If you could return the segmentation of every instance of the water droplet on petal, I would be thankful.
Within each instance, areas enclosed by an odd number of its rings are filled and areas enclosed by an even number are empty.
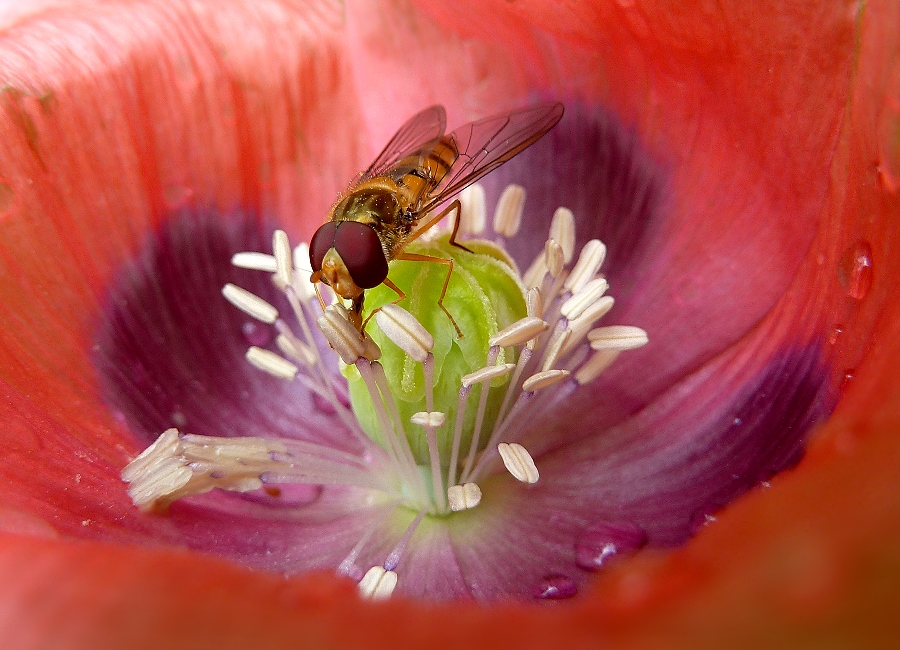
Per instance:
[[[267,346],[273,339],[273,331],[271,327],[257,322],[247,320],[242,325],[242,333],[247,344],[252,346],[263,347]]]
[[[844,331],[843,325],[838,324],[833,327],[829,335],[828,342],[830,345],[834,345],[837,343]]]
[[[577,586],[573,580],[567,576],[560,574],[551,574],[543,578],[534,593],[535,598],[549,600],[558,600],[572,598],[577,594]]]
[[[647,538],[645,531],[639,527],[629,523],[617,523],[599,522],[586,529],[580,536],[576,542],[576,561],[579,566],[586,569],[593,570],[607,566],[614,560],[632,555],[646,544]]]
[[[841,259],[839,267],[839,279],[842,286],[850,297],[860,300],[866,296],[871,288],[873,280],[872,246],[866,240],[859,240],[845,251]]]
[[[855,377],[855,369],[846,369],[843,376],[841,381],[840,390],[843,391],[848,388],[850,383],[852,382]]]

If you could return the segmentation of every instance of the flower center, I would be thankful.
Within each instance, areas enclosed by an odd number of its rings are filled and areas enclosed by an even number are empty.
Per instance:
[[[608,368],[620,352],[647,344],[647,333],[634,326],[594,326],[613,305],[602,269],[606,246],[592,239],[575,255],[574,217],[565,207],[554,213],[545,247],[522,276],[504,250],[505,239],[517,235],[525,191],[513,185],[503,193],[494,216],[492,241],[483,239],[486,221],[483,190],[476,185],[464,191],[460,230],[468,250],[451,247],[438,228],[419,239],[429,256],[455,260],[443,307],[460,323],[465,338],[458,338],[453,324],[436,302],[447,277],[447,265],[412,261],[392,265],[390,279],[408,295],[400,304],[389,302],[393,295],[378,288],[366,292],[367,322],[362,334],[351,321],[346,306],[323,286],[324,312],[310,281],[308,246],[301,244],[292,250],[284,231],[274,233],[272,254],[249,252],[234,255],[234,265],[269,273],[291,307],[288,315],[254,294],[230,283],[223,288],[223,296],[240,310],[278,331],[272,349],[250,346],[245,358],[257,368],[287,381],[298,381],[337,414],[347,430],[346,444],[300,440],[198,436],[169,429],[122,472],[134,503],[144,509],[164,507],[180,498],[219,489],[241,492],[291,485],[346,486],[364,491],[366,505],[390,515],[399,507],[416,513],[383,562],[364,573],[356,562],[376,528],[364,533],[336,569],[358,581],[361,593],[374,598],[390,596],[402,574],[402,558],[424,517],[443,518],[477,507],[485,497],[480,484],[493,473],[505,471],[526,485],[540,480],[538,465],[527,448],[529,415],[552,406]],[[344,376],[335,371],[334,352]]]

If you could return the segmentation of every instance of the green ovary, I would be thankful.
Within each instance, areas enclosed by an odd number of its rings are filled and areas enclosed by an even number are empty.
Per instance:
[[[389,277],[407,296],[399,305],[415,316],[434,338],[434,410],[447,414],[446,424],[436,431],[442,464],[446,465],[450,457],[461,377],[485,366],[489,337],[526,315],[523,291],[518,272],[504,251],[492,242],[468,239],[464,243],[473,253],[449,245],[447,235],[433,241],[412,243],[405,251],[446,259],[451,257],[455,264],[443,302],[465,336],[459,340],[450,320],[437,304],[449,267],[439,263],[391,261]],[[409,423],[413,414],[427,410],[423,366],[412,359],[382,333],[373,317],[365,329],[382,350],[382,363],[414,455],[419,464],[427,465],[429,456],[424,428]],[[370,394],[354,365],[343,370],[349,382],[352,407],[362,427],[371,438],[384,445]],[[505,377],[495,381],[489,394],[480,441],[481,446],[486,442],[503,399],[503,388],[509,379]],[[480,395],[478,387],[473,387],[468,401],[461,438],[460,455],[464,460],[472,437]],[[366,313],[397,298],[396,294],[384,284],[366,293]],[[497,363],[514,362],[511,349],[500,352]]]

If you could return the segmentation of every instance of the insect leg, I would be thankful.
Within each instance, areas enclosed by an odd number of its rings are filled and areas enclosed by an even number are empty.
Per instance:
[[[452,233],[450,239],[450,244],[470,252],[473,252],[463,245],[456,242],[455,238],[459,228],[460,221],[461,203],[457,198],[444,210],[429,220],[425,225],[420,228],[404,242],[404,246],[418,238],[434,226],[453,210],[456,209],[456,216]]]
[[[392,304],[396,304],[403,301],[406,297],[406,294],[394,283],[388,278],[384,278],[383,284],[397,293],[398,297]],[[362,324],[360,331],[363,331],[369,321],[377,312],[381,310],[381,306],[372,311]]]
[[[440,296],[437,302],[439,306],[449,318],[455,329],[457,334],[457,338],[463,338],[463,334],[455,320],[443,303],[452,273],[454,264],[452,260],[426,255],[402,252],[394,258],[398,260],[438,263],[448,266],[448,273],[444,282]]]
[[[456,237],[461,223],[461,203],[459,199],[456,199],[447,210],[453,209],[456,206],[456,216],[451,235],[449,239],[449,244],[460,248],[468,252],[473,253],[473,251],[456,241]]]

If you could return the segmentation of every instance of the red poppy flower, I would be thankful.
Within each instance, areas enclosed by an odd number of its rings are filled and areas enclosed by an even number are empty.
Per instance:
[[[445,6],[424,1],[413,6],[373,5],[338,7],[290,3],[101,3],[8,15],[0,43],[3,146],[0,150],[0,227],[4,481],[0,562],[3,638],[10,647],[109,647],[203,645],[492,644],[691,643],[753,632],[762,642],[878,638],[886,605],[896,601],[896,532],[900,502],[889,486],[899,447],[890,438],[900,414],[893,405],[896,308],[889,301],[898,174],[897,10],[884,4],[666,7],[633,2],[555,7],[526,2]],[[520,263],[541,248],[548,213],[563,203],[575,211],[581,241],[600,235],[609,247],[609,278],[619,302],[612,318],[644,326],[653,342],[556,408],[537,412],[526,433],[537,443],[545,486],[532,493],[499,488],[502,506],[487,510],[468,547],[431,536],[408,547],[419,588],[390,603],[371,606],[316,560],[362,532],[359,519],[297,526],[265,503],[200,501],[160,516],[139,513],[119,477],[123,467],[173,419],[209,435],[219,427],[254,427],[285,437],[298,420],[311,432],[327,416],[228,358],[260,332],[246,329],[216,292],[235,246],[261,245],[272,222],[308,239],[337,194],[404,118],[432,102],[446,104],[452,125],[544,99],[563,100],[568,113],[557,129],[486,181],[489,199],[509,179],[528,188],[524,234],[509,245]],[[640,555],[592,577],[573,561],[576,546],[596,544],[606,534],[647,543]],[[417,603],[429,591],[517,599],[502,605]],[[545,610],[520,601],[543,581],[574,600]],[[830,411],[839,392],[843,400],[800,461],[809,432]]]

